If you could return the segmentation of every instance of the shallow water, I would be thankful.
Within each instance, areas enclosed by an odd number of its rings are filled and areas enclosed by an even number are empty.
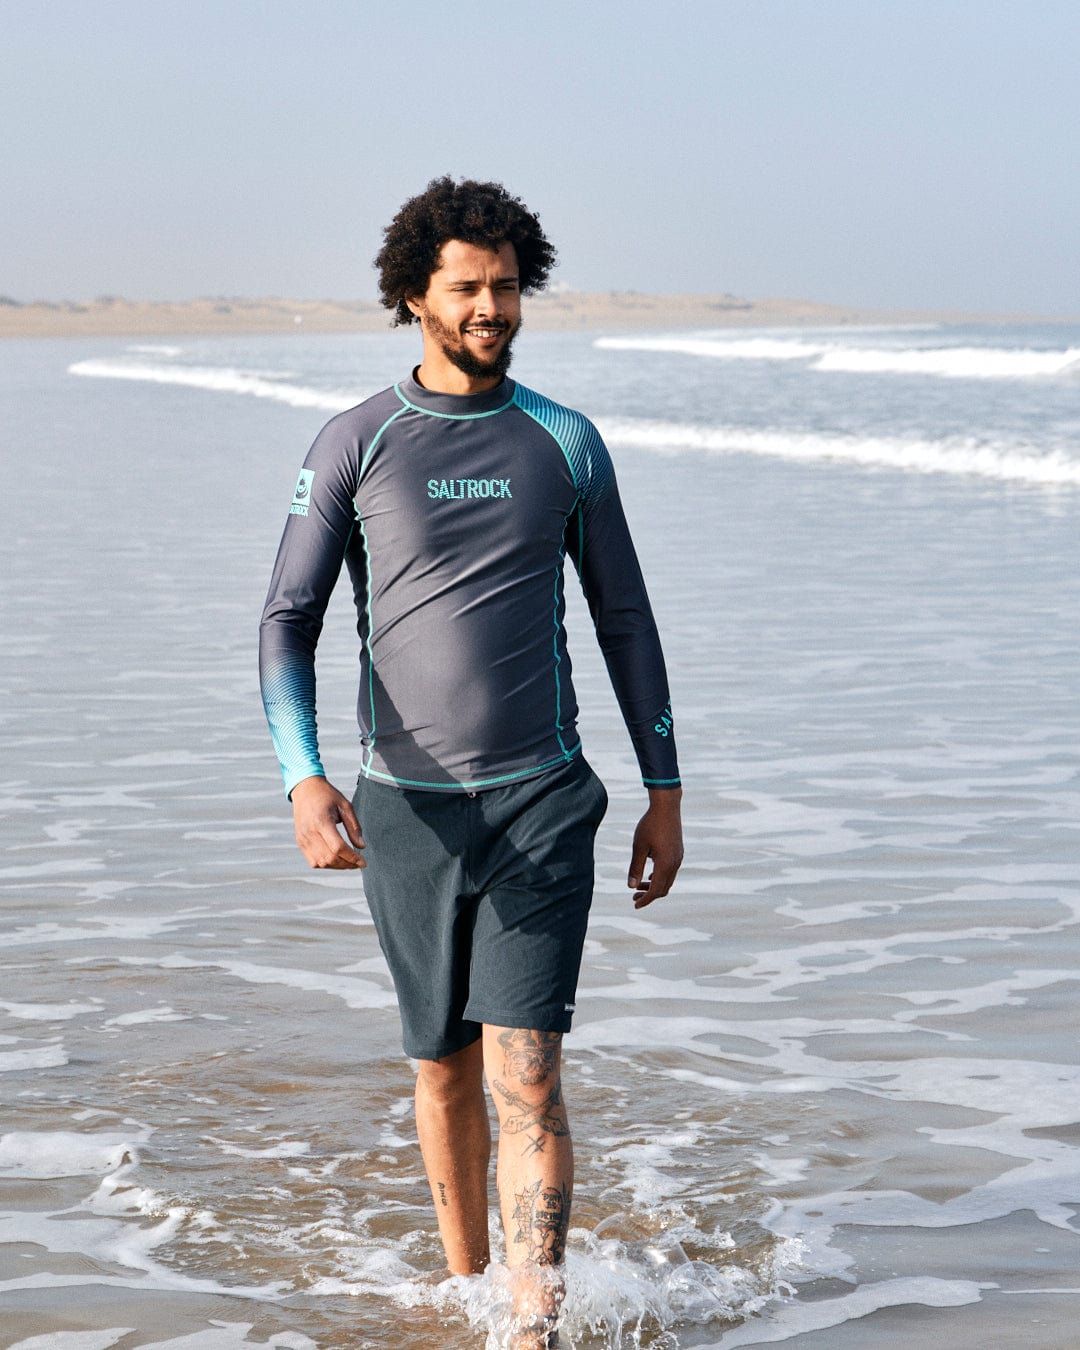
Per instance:
[[[688,860],[673,896],[635,915],[623,879],[642,789],[579,603],[569,617],[585,748],[611,793],[576,1028],[566,1041],[566,1086],[579,1155],[563,1343],[582,1350],[787,1344],[805,1350],[925,1345],[1075,1346],[1080,1180],[1078,738],[1079,490],[1064,473],[982,471],[1027,460],[1080,465],[1079,388],[1067,362],[1049,375],[971,374],[903,355],[909,351],[1071,352],[1075,332],[978,331],[845,335],[842,348],[894,353],[817,368],[820,355],[741,356],[597,347],[583,334],[522,337],[518,376],[604,419],[668,652],[686,784]],[[297,464],[325,416],[407,369],[411,344],[392,338],[196,340],[153,353],[108,341],[5,344],[2,682],[0,1052],[0,1346],[89,1350],[114,1346],[481,1347],[507,1296],[497,1268],[481,1281],[446,1283],[410,1116],[411,1069],[399,1050],[393,996],[356,877],[309,874],[295,848],[262,715],[253,663],[255,624]],[[355,637],[339,595],[320,651],[320,728],[331,778],[355,778]],[[931,446],[905,468],[867,446]],[[811,447],[801,459],[776,457],[756,434]]]

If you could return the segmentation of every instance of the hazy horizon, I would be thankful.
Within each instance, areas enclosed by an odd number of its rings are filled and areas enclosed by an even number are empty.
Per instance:
[[[721,295],[754,306],[770,305],[785,306],[771,322],[782,324],[796,319],[802,305],[868,315],[897,316],[897,320],[954,316],[956,320],[1025,321],[1067,324],[1080,321],[1080,307],[1075,311],[961,309],[951,307],[879,306],[849,304],[846,300],[803,295],[767,296],[738,295],[728,292],[651,292],[632,287],[592,290],[566,288],[566,294],[587,299],[640,297],[646,300],[685,299],[711,300]],[[81,310],[113,304],[134,306],[196,306],[202,304],[269,306],[277,304],[320,305],[343,308],[359,304],[378,306],[376,296],[265,295],[220,293],[188,296],[103,294],[99,295],[34,296],[24,299],[0,292],[0,307],[27,309],[38,307]],[[536,299],[536,295],[524,298],[526,319],[529,304]],[[392,313],[384,310],[388,329],[392,326]],[[686,321],[681,314],[674,327],[686,327]],[[549,286],[543,295],[560,294]],[[737,324],[737,310],[730,322]],[[727,318],[716,322],[727,324]]]
[[[1080,313],[1080,184],[1075,173],[1075,95],[1080,69],[1076,8],[1059,0],[913,0],[901,7],[868,6],[861,1],[693,0],[672,10],[602,0],[587,9],[554,0],[538,12],[500,11],[466,0],[451,9],[421,0],[404,13],[326,0],[313,10],[292,0],[237,0],[226,9],[202,0],[177,8],[119,0],[97,7],[59,0],[47,7],[1,4],[8,60],[0,107],[5,112],[7,207],[0,225],[0,293],[23,303],[90,299],[305,298],[351,301],[376,298],[370,261],[397,206],[439,173],[500,179],[539,213],[561,256],[555,280],[574,291],[781,297],[866,308],[1066,315]]]

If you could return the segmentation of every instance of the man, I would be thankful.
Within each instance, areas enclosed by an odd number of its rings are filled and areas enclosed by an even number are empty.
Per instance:
[[[265,707],[293,809],[297,842],[313,868],[365,868],[365,891],[398,994],[406,1053],[419,1061],[416,1092],[417,1131],[451,1273],[474,1275],[488,1266],[487,1177],[491,1143],[483,1083],[486,1074],[499,1119],[497,1183],[509,1266],[536,1274],[563,1261],[573,1184],[573,1155],[560,1078],[561,1037],[570,1026],[593,881],[593,844],[607,796],[581,754],[563,623],[563,558],[568,551],[577,568],[650,799],[634,835],[629,880],[637,909],[667,894],[682,860],[679,779],[662,653],[605,447],[588,420],[506,378],[524,294],[543,288],[555,257],[536,217],[499,185],[443,177],[400,208],[376,261],[383,301],[399,323],[420,322],[423,360],[410,377],[332,420],[315,440],[297,484],[262,621],[261,672]],[[325,779],[316,741],[314,656],[324,612],[343,559],[351,577],[359,620],[361,767],[353,803]],[[558,1271],[548,1271],[550,1293],[517,1344],[554,1346]]]

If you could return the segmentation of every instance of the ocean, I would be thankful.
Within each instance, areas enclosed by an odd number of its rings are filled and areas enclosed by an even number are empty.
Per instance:
[[[519,338],[514,377],[593,416],[609,443],[666,648],[685,782],[687,861],[672,896],[635,913],[624,880],[643,791],[575,582],[567,621],[586,752],[611,794],[575,1027],[565,1040],[565,1088],[579,1160],[562,1337],[566,1350],[724,1350],[781,1343],[794,1350],[1009,1346],[1064,1350],[1080,1345],[1080,726],[1080,326],[922,326],[638,334],[528,332]],[[417,356],[415,334],[308,336],[5,341],[0,378],[4,467],[0,900],[0,1346],[29,1350],[230,1350],[243,1346],[496,1350],[507,1295],[500,1265],[478,1280],[446,1280],[412,1121],[410,1063],[401,1055],[394,998],[356,874],[312,873],[297,851],[256,688],[256,624],[300,462],[326,417],[403,376]],[[355,620],[342,586],[328,614],[319,660],[320,734],[329,777],[348,790],[358,771]]]

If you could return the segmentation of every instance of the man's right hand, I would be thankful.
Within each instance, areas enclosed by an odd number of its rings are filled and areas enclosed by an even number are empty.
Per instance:
[[[296,841],[311,867],[343,870],[363,868],[366,864],[358,850],[365,847],[358,822],[350,802],[323,777],[313,776],[303,780],[294,787],[291,794]],[[338,826],[344,826],[349,843],[342,836]]]

